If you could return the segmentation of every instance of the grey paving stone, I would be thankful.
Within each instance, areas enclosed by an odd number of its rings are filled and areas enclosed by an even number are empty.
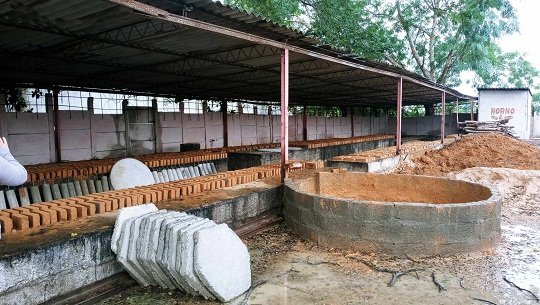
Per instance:
[[[250,255],[247,248],[238,236],[225,224],[222,224],[212,227],[200,229],[195,232],[193,236],[195,242],[193,255],[194,259],[194,264],[193,268],[198,278],[205,286],[214,295],[222,302],[228,302],[248,290],[251,285]]]
[[[130,244],[134,241],[132,233],[132,229],[136,220],[150,214],[155,213],[159,213],[156,211],[154,212],[147,213],[137,216],[131,217],[122,222],[120,233],[117,243],[117,260],[130,275],[142,286],[148,286],[149,284],[145,276],[141,275],[141,273],[137,266],[131,263],[128,257],[130,249]]]
[[[118,248],[117,244],[121,231],[123,227],[123,224],[127,219],[152,212],[158,211],[157,207],[153,204],[143,204],[136,206],[128,207],[120,209],[117,216],[113,232],[111,239],[111,248],[114,253],[117,253]]]
[[[174,217],[173,212],[169,212],[162,215],[163,216],[153,217],[147,220],[145,230],[146,230],[144,240],[139,246],[141,247],[139,253],[137,257],[141,265],[145,270],[149,276],[153,278],[159,285],[160,287],[165,288],[174,289],[175,285],[169,280],[168,276],[161,271],[155,272],[152,267],[150,261],[152,260],[152,256],[155,256],[156,254],[153,249],[153,245],[154,243],[153,238],[155,238],[155,234],[154,234],[157,229],[158,233],[162,220],[168,219]]]
[[[164,180],[164,182],[170,182],[170,177],[169,179],[168,173],[166,169],[165,169],[160,172],[162,173]]]
[[[172,181],[176,181],[179,180],[178,176],[175,170],[173,169],[169,169],[167,170],[168,172],[170,177],[172,177]]]
[[[116,190],[135,187],[138,186],[143,186],[150,185],[155,183],[153,176],[149,168],[145,164],[138,160],[130,158],[124,158],[114,164],[110,172],[110,178],[112,186]]]
[[[166,217],[168,213],[166,210],[161,210],[157,212],[159,213],[149,215],[141,219],[140,222],[138,234],[133,244],[135,251],[129,255],[129,258],[134,261],[137,266],[143,271],[149,283],[155,283],[151,285],[166,287],[162,280],[158,277],[154,277],[149,267],[145,261],[148,251],[148,247],[150,231],[151,224],[153,219]]]
[[[165,182],[162,172],[158,172],[157,175],[158,173],[159,182],[161,183]]]
[[[184,217],[188,215],[187,214],[180,212],[173,211],[168,213],[165,218],[157,219],[153,220],[150,229],[150,233],[148,245],[148,251],[144,260],[145,264],[149,267],[150,271],[154,277],[158,277],[162,280],[165,285],[163,288],[175,289],[176,285],[174,280],[166,269],[161,269],[159,265],[157,264],[157,260],[162,258],[162,254],[158,252],[159,242],[165,239],[165,233],[161,234],[162,224],[173,222],[180,217]]]
[[[158,246],[158,254],[161,253],[161,257],[157,262],[157,263],[162,270],[167,270],[177,286],[182,290],[190,294],[196,294],[196,292],[189,287],[185,281],[180,275],[175,268],[177,259],[178,231],[196,221],[201,219],[200,218],[192,215],[188,215],[171,223],[165,225],[165,239]],[[160,251],[160,247],[163,247],[162,253]]]
[[[202,229],[217,226],[214,222],[205,218],[204,222],[186,229],[181,232],[179,246],[181,247],[180,274],[188,284],[190,286],[206,299],[214,299],[216,298],[199,279],[194,270],[194,233]],[[213,252],[214,255],[219,252]],[[221,252],[220,254],[215,256],[221,256]]]
[[[143,215],[135,218],[131,224],[131,233],[132,241],[129,243],[128,248],[127,260],[138,272],[145,280],[149,284],[147,285],[158,286],[158,283],[147,273],[145,269],[140,263],[138,259],[140,246],[139,246],[141,242],[144,237],[145,232],[142,228],[141,223],[154,215],[166,213],[166,210],[159,210],[159,211]]]

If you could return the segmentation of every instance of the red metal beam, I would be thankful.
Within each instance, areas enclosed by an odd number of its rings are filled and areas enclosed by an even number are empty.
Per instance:
[[[289,49],[283,49],[281,56],[281,171],[282,169],[281,177],[282,183],[286,177],[287,179],[288,169],[288,114],[289,92]]]
[[[60,131],[59,133],[59,103],[58,90],[53,90],[54,116],[54,134],[55,144],[56,162],[60,162],[62,161],[61,152]]]
[[[445,92],[442,92],[441,101],[442,110],[441,121],[441,143],[444,144],[445,130]]]
[[[397,97],[397,115],[396,136],[396,154],[400,154],[401,149],[401,145],[402,113],[402,97],[403,79],[399,78],[398,82]]]
[[[306,141],[308,140],[307,127],[308,115],[307,110],[307,106],[304,106],[303,109],[303,140]]]

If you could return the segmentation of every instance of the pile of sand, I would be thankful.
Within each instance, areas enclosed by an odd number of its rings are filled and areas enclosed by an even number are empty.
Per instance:
[[[460,140],[449,145],[440,150],[426,152],[423,156],[414,159],[412,163],[399,166],[396,170],[395,173],[429,175],[442,175],[449,172],[459,171],[467,168],[476,167],[486,167],[507,168],[529,170],[540,170],[540,149],[536,147],[514,138],[498,134],[479,134],[465,136]]]

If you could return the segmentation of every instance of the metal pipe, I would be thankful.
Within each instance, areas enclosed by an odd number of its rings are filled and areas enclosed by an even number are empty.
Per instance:
[[[398,82],[397,95],[397,115],[396,136],[396,154],[400,154],[401,148],[401,142],[402,116],[402,95],[403,79],[399,78]]]
[[[288,113],[289,91],[289,49],[283,49],[281,56],[281,171],[281,180],[283,184],[285,178],[287,178],[288,164]]]
[[[445,130],[445,92],[442,92],[441,103],[442,108],[441,123],[441,143],[444,144]]]
[[[61,146],[59,128],[59,103],[58,90],[53,90],[54,120],[54,130],[55,146],[56,162],[61,162],[62,159],[61,154]]]
[[[223,124],[223,136],[224,140],[223,147],[227,147],[229,146],[228,135],[228,122],[227,105],[227,101],[221,101],[221,108]]]
[[[307,129],[307,121],[308,119],[307,106],[304,106],[303,109],[303,140],[306,141],[308,140]]]
[[[471,99],[470,102],[470,120],[473,121],[474,121],[474,100]]]

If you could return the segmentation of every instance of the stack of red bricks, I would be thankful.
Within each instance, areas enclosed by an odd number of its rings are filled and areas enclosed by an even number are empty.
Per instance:
[[[11,209],[0,210],[0,221],[3,233],[15,232],[49,225],[59,222],[68,221],[113,211],[124,207],[173,199],[198,193],[247,183],[257,180],[277,176],[281,174],[280,164],[273,164],[219,173],[193,178],[126,189],[97,193],[89,195],[38,203]],[[298,169],[304,168],[305,161],[294,161],[302,164]]]
[[[340,145],[359,143],[369,141],[389,139],[393,139],[395,135],[367,135],[365,136],[360,136],[345,138],[338,138],[326,139],[303,141],[299,141],[291,142],[289,146],[295,147],[308,148],[316,148]]]

